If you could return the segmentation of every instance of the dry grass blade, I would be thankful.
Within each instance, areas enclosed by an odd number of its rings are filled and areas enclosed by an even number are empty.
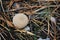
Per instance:
[[[24,30],[14,30],[22,33],[26,33],[30,35],[36,35],[28,31]]]
[[[50,31],[49,21],[48,19],[48,35]]]
[[[12,23],[13,22],[11,22],[7,20],[6,19],[6,23],[9,25],[7,26],[14,27]]]
[[[10,9],[14,2],[15,1],[11,0],[8,6],[6,6]]]
[[[9,31],[9,29],[2,24],[0,24],[0,26],[1,26],[5,29]]]
[[[0,32],[0,36],[5,40],[6,40],[2,34]]]

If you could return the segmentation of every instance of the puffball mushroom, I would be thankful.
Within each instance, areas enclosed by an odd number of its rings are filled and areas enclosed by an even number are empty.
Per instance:
[[[15,27],[15,28],[20,29],[24,28],[28,23],[29,22],[28,18],[25,14],[21,13],[16,14],[13,18],[13,23]]]
[[[30,31],[30,27],[28,26],[24,28],[24,30],[29,31]]]
[[[50,20],[52,20],[50,21],[56,24],[56,19],[55,18],[51,16]]]

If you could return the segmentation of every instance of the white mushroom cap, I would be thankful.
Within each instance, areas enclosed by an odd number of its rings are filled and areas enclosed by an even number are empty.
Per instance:
[[[19,29],[23,28],[27,25],[29,21],[27,16],[25,14],[21,13],[17,14],[13,17],[13,23],[15,27],[15,28]]]
[[[52,21],[50,22],[56,23],[56,19],[55,18],[51,16],[50,20]]]
[[[30,27],[28,26],[27,25],[24,29],[24,30],[29,31],[30,31]]]

